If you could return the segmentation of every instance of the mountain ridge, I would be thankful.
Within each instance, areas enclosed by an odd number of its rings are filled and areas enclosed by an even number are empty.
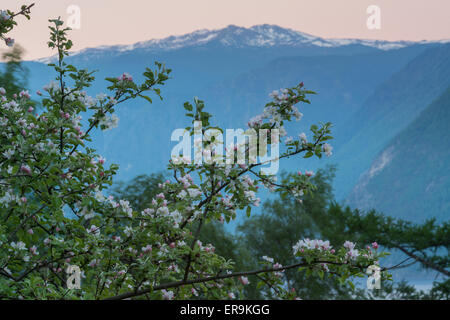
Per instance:
[[[178,49],[211,44],[218,46],[239,48],[246,47],[259,47],[294,46],[324,47],[333,48],[352,45],[359,45],[384,50],[398,49],[407,46],[419,44],[445,43],[450,42],[450,39],[446,39],[434,41],[406,41],[402,40],[398,41],[393,41],[351,38],[324,38],[288,28],[284,28],[277,25],[265,24],[261,24],[247,28],[234,25],[228,25],[227,27],[219,29],[200,29],[189,33],[142,41],[126,45],[105,45],[94,47],[85,48],[72,53],[72,56],[83,54],[94,54],[98,51],[108,50],[118,54],[138,49],[142,49],[149,52],[177,50]],[[33,60],[39,62],[48,63],[54,61],[56,55]]]

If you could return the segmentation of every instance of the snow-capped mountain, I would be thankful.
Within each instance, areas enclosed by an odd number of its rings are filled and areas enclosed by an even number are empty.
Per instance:
[[[292,47],[290,48],[311,47],[316,47],[333,48],[354,45],[359,45],[384,50],[397,49],[418,43],[409,41],[397,41],[393,42],[378,40],[356,39],[326,39],[298,31],[273,25],[265,24],[247,28],[231,25],[221,29],[213,30],[204,29],[195,31],[187,34],[139,42],[134,44],[128,45],[101,46],[94,48],[88,48],[73,53],[72,55],[86,54],[88,56],[99,54],[106,50],[111,54],[115,55],[138,49],[149,52],[166,52],[184,48],[208,46],[217,47],[244,48]],[[37,61],[46,63],[52,60],[53,57],[40,59]],[[442,42],[448,42],[449,40],[443,40]]]

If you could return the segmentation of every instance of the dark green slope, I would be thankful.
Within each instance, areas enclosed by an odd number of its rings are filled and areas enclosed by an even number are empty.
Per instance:
[[[349,197],[349,202],[354,206],[367,209],[374,208],[390,215],[415,221],[420,221],[430,217],[436,217],[441,220],[448,219],[450,215],[450,86],[442,95],[428,106],[409,126],[396,136],[378,156],[372,164],[371,168],[365,173]]]
[[[363,172],[367,170],[374,159],[386,146],[388,142],[414,120],[423,109],[434,99],[443,93],[450,84],[450,43],[427,50],[408,63],[403,69],[393,75],[376,89],[354,115],[349,118],[345,126],[339,126],[337,134],[346,144],[337,146],[332,161],[339,164],[339,169],[336,177],[335,186],[337,187],[336,194],[339,199],[345,198],[355,185]]]

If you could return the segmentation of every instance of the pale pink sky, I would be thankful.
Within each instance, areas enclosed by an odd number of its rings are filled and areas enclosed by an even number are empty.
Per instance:
[[[53,54],[46,46],[48,37],[47,20],[59,16],[66,20],[70,15],[66,12],[69,5],[78,5],[81,10],[81,29],[71,31],[70,35],[75,44],[74,50],[102,45],[121,44],[128,44],[150,39],[182,34],[205,28],[212,29],[222,28],[230,24],[247,27],[259,24],[268,23],[290,28],[326,38],[357,38],[395,40],[431,40],[450,39],[450,0],[125,0],[1,0],[1,9],[9,9],[15,11],[23,4],[35,3],[31,22],[19,17],[19,25],[11,35],[27,50],[26,59],[33,59]],[[378,5],[381,10],[381,30],[369,30],[365,24],[368,17],[366,10],[369,5]],[[0,44],[0,48],[4,48],[4,44]]]

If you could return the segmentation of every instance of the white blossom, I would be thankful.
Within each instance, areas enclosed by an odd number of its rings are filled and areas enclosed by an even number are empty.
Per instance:
[[[110,116],[104,116],[104,117],[100,119],[99,123],[100,125],[105,127],[104,131],[105,130],[107,130],[115,128],[118,126],[119,119],[117,115],[114,114]]]
[[[172,300],[174,297],[174,292],[169,290],[168,291],[163,289],[161,292],[162,292],[163,298],[163,299],[168,300]]]
[[[332,146],[327,143],[326,142],[323,146],[323,150],[328,157],[330,157],[332,154],[332,150],[333,150]]]
[[[11,244],[10,244],[13,249],[18,250],[26,250],[26,244],[24,242],[20,241],[19,242],[15,243],[17,242],[11,242]]]

